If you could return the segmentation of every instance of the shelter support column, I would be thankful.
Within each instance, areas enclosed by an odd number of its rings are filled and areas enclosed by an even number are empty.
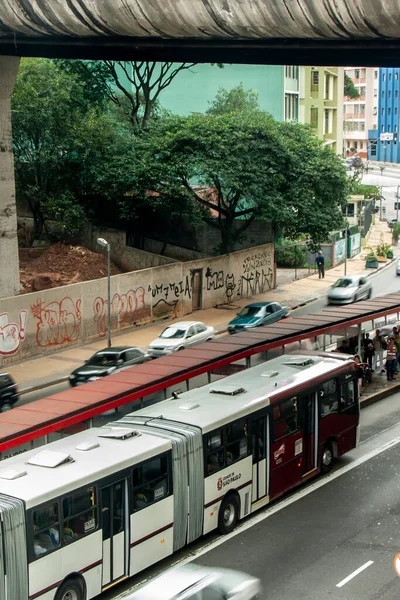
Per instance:
[[[16,57],[0,56],[0,297],[13,296],[20,293],[19,265],[17,231],[17,221],[13,154],[12,143],[11,114],[11,98],[19,66],[20,59]]]

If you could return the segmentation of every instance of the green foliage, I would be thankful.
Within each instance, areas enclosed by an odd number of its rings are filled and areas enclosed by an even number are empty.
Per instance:
[[[296,124],[276,122],[270,115],[257,111],[205,116],[196,115],[186,118],[167,118],[142,141],[141,188],[163,195],[169,190],[185,189],[188,196],[203,208],[205,220],[219,229],[221,236],[220,252],[230,252],[255,218],[271,221],[289,238],[295,238],[302,234],[309,234],[315,242],[324,242],[332,228],[343,226],[343,212],[348,192],[348,179],[342,161],[315,138],[308,127]],[[240,225],[235,228],[234,221],[239,221]]]
[[[345,73],[344,76],[344,96],[354,99],[361,97],[351,78]]]
[[[376,252],[378,256],[387,256],[388,253],[391,249],[391,245],[384,242],[384,238],[382,233],[380,237],[380,242],[376,248]]]
[[[209,103],[209,107],[206,112],[207,115],[220,115],[238,112],[245,113],[260,110],[259,103],[259,94],[254,90],[245,90],[242,83],[229,90],[229,91],[223,88],[219,88],[216,97]]]
[[[305,244],[298,244],[288,240],[283,240],[280,244],[275,246],[277,266],[280,267],[295,267],[299,268],[303,267],[307,267],[307,248]]]
[[[359,180],[352,178],[350,181],[350,185],[349,194],[354,195],[363,195],[367,199],[371,198],[375,198],[379,193],[379,187],[370,185],[365,185],[361,184]]]
[[[46,203],[45,210],[49,219],[53,219],[62,225],[62,230],[57,234],[53,234],[59,241],[64,242],[69,238],[77,235],[81,230],[87,220],[84,210],[81,205],[78,204],[74,196],[71,192],[66,192],[57,197],[50,197]]]
[[[392,235],[393,239],[397,242],[399,238],[400,234],[400,223],[396,222],[394,223],[393,224],[392,231]]]

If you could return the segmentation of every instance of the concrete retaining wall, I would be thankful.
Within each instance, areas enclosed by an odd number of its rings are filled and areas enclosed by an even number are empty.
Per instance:
[[[204,309],[231,302],[239,298],[247,298],[275,287],[273,252],[273,243],[222,256],[181,263],[175,263],[111,277],[112,315],[112,329],[116,330],[168,316],[181,316],[191,313],[195,305]],[[105,336],[107,328],[107,278],[90,281],[0,300],[0,355],[4,364],[74,345],[88,339]],[[193,277],[200,281],[198,297],[194,297]]]

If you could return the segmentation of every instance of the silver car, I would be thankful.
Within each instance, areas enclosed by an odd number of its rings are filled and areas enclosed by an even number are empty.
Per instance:
[[[182,321],[170,325],[161,333],[159,337],[152,341],[149,346],[148,353],[154,358],[166,355],[183,349],[196,344],[213,339],[215,332],[214,328],[201,322],[189,321]]]
[[[256,600],[261,595],[261,585],[259,580],[249,575],[232,570],[198,566],[191,563],[181,567],[168,571],[130,595],[126,596],[126,600],[228,600]]]
[[[397,259],[396,264],[396,274],[397,276],[400,275],[400,259]]]
[[[368,278],[362,275],[351,275],[342,277],[335,282],[328,292],[328,304],[339,304],[337,305],[347,304],[371,298],[372,294],[372,286]]]

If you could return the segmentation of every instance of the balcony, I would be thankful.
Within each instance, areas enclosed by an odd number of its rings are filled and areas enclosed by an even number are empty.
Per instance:
[[[345,113],[343,116],[343,120],[345,121],[352,120],[354,119],[358,121],[365,120],[365,113]]]

